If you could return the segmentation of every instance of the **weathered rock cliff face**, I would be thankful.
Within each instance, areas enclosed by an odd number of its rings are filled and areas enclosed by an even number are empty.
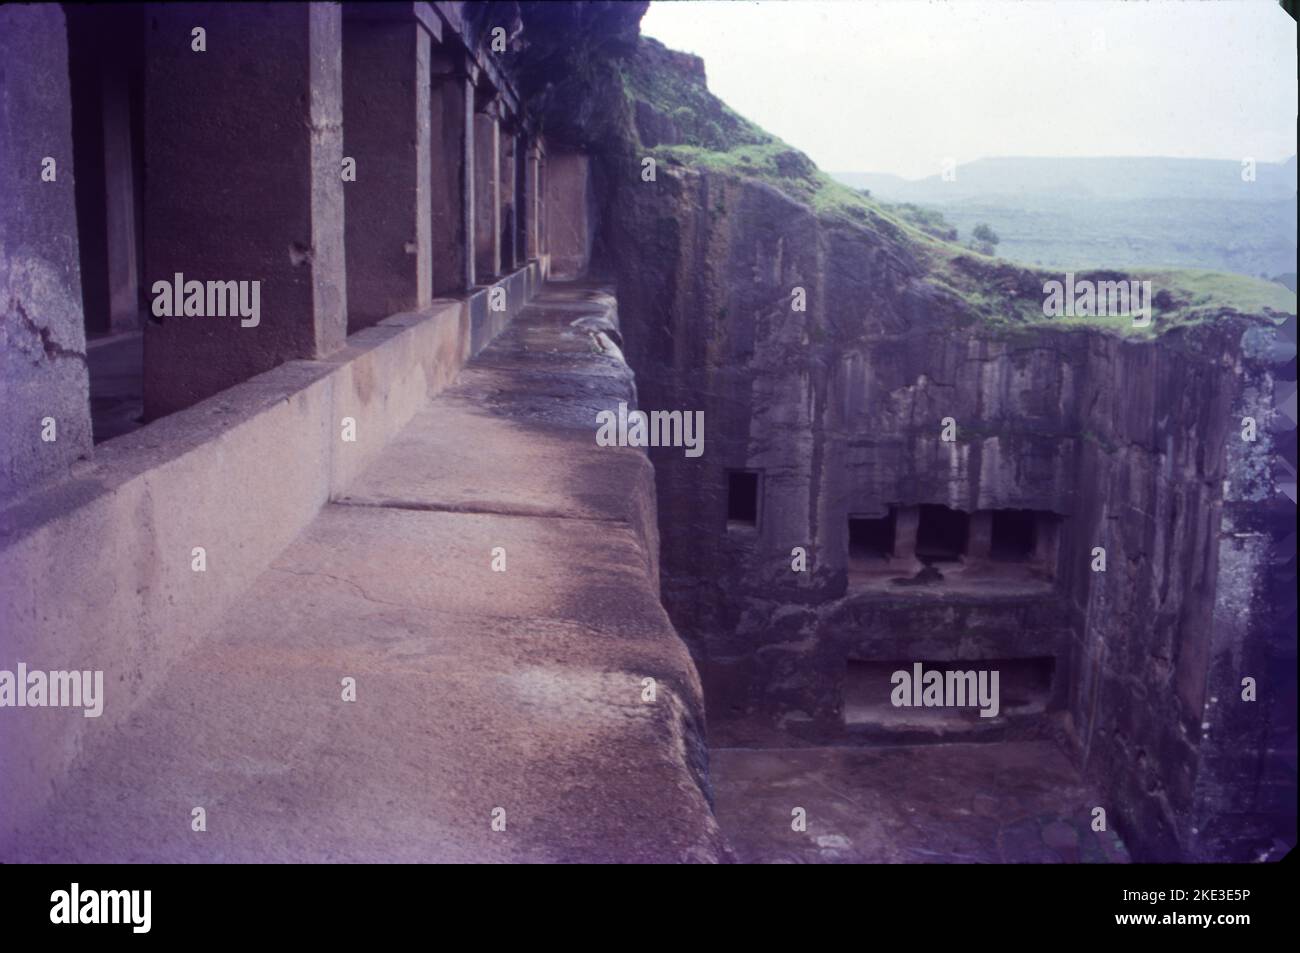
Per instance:
[[[1176,330],[1155,341],[1136,343],[1090,331],[1088,377],[1079,396],[1080,453],[1071,531],[1062,547],[1061,585],[1071,607],[1076,638],[1070,708],[1084,765],[1105,781],[1145,856],[1253,860],[1271,851],[1275,834],[1294,822],[1295,682],[1294,589],[1287,590],[1286,537],[1294,528],[1294,506],[1274,487],[1272,435],[1242,441],[1242,418],[1282,423],[1272,404],[1280,363],[1276,330],[1232,319],[1213,326]],[[1241,681],[1248,676],[1268,686],[1254,703],[1243,701]],[[1091,571],[1092,546],[1106,548],[1106,572]]]
[[[599,206],[594,266],[617,280],[627,357],[636,371],[642,408],[705,411],[705,454],[694,460],[677,448],[656,451],[664,601],[702,670],[714,739],[795,739],[820,743],[912,735],[850,723],[854,666],[906,660],[1033,663],[1046,680],[1040,712],[979,732],[980,738],[1044,732],[1066,740],[1111,796],[1107,808],[1141,857],[1247,859],[1264,853],[1294,819],[1295,696],[1293,610],[1275,601],[1295,558],[1282,550],[1294,516],[1275,486],[1273,390],[1290,357],[1274,313],[1249,314],[1183,286],[1159,287],[1152,333],[1126,336],[1113,328],[1053,325],[1041,316],[1044,275],[935,242],[863,198],[834,189],[803,155],[750,125],[707,93],[701,61],[631,37],[638,10],[591,3],[558,19],[525,3],[524,17],[549,18],[566,38],[519,54],[549,139],[591,153]],[[958,511],[1033,510],[1051,522],[1053,547],[1045,575],[1025,585],[951,590],[857,585],[851,571],[849,518],[939,504]],[[728,482],[738,471],[759,475],[759,511],[751,526],[729,525]],[[1260,682],[1260,702],[1240,700],[1245,676]],[[1241,440],[1242,417],[1259,421],[1259,440]],[[807,553],[807,572],[791,571],[796,547]],[[956,422],[956,441],[942,439],[944,417]],[[1096,546],[1106,549],[1106,571],[1093,570]]]

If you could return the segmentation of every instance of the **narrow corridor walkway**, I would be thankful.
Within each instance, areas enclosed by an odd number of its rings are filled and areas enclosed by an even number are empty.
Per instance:
[[[422,410],[343,497],[329,504],[214,630],[118,728],[92,733],[45,819],[20,840],[14,861],[444,861],[711,860],[724,850],[698,776],[704,756],[699,685],[688,654],[659,604],[653,470],[641,450],[595,446],[595,412],[633,397],[632,374],[596,331],[617,321],[612,297],[589,285],[550,285],[447,391]],[[202,808],[206,831],[193,831],[196,808]],[[355,701],[344,700],[346,678],[355,680]]]

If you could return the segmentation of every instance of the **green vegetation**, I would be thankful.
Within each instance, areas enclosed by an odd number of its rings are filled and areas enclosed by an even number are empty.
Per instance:
[[[727,153],[743,145],[767,145],[777,140],[756,125],[733,111],[709,92],[706,86],[684,67],[691,58],[668,50],[655,40],[642,39],[638,54],[623,62],[624,91],[631,101],[641,103],[672,125],[674,137],[683,143],[708,152]]]
[[[1245,313],[1263,313],[1266,309],[1292,315],[1296,309],[1296,294],[1282,284],[1237,274],[1187,269],[1173,269],[1161,271],[1141,273],[1138,277],[1151,280],[1154,293],[1158,293],[1162,288],[1169,289],[1177,296],[1188,298],[1185,307],[1190,311],[1233,309]]]
[[[1162,322],[1160,315],[1154,315],[1150,324],[1143,327],[1134,327],[1134,319],[1130,315],[1083,316],[1050,318],[1040,315],[1038,323],[1067,328],[1089,328],[1109,330],[1128,337],[1147,338],[1156,336],[1162,325],[1168,327],[1167,323]]]
[[[986,223],[980,222],[974,227],[971,237],[971,247],[983,254],[991,256],[996,253],[996,246],[1000,243],[1000,238],[992,228]]]
[[[908,203],[893,205],[874,199],[869,191],[850,188],[820,171],[808,157],[734,112],[705,88],[696,59],[670,51],[654,40],[642,39],[638,53],[622,62],[622,87],[636,126],[641,155],[653,155],[657,161],[764,182],[803,204],[828,225],[843,224],[869,229],[887,241],[903,243],[927,270],[926,282],[961,305],[952,309],[1004,330],[1051,325],[1101,328],[1128,335],[1153,336],[1175,326],[1213,320],[1230,313],[1265,315],[1279,319],[1296,311],[1296,295],[1278,283],[1237,275],[1198,271],[1126,272],[1126,277],[1151,281],[1153,320],[1147,328],[1136,328],[1128,316],[1052,318],[1043,314],[1044,282],[1062,279],[1062,272],[1020,265],[992,257],[1000,238],[986,223],[976,223],[970,248],[957,244],[957,233],[940,212]],[[715,219],[726,212],[720,205],[709,212]]]
[[[869,187],[876,198],[892,203],[913,203],[942,213],[965,239],[980,222],[989,224],[1002,236],[997,253],[1012,261],[1045,268],[1202,269],[1272,278],[1295,270],[1296,230],[1295,163],[1259,163],[1259,180],[1247,186],[1239,178],[1239,161],[1156,158],[1049,158],[999,157],[962,164],[956,179],[948,182],[937,174],[913,181],[883,174],[838,172],[836,178],[855,188]]]
[[[951,242],[958,241],[958,230],[950,224],[942,213],[934,209],[910,203],[882,203],[884,208],[892,215],[921,230],[932,237]],[[870,190],[861,189],[860,192],[869,198]]]
[[[1082,326],[1108,328],[1126,335],[1148,337],[1175,325],[1192,325],[1214,320],[1232,313],[1270,316],[1277,323],[1281,323],[1286,315],[1295,313],[1297,296],[1282,285],[1241,275],[1197,270],[1166,270],[1157,272],[1134,272],[1134,279],[1151,281],[1152,295],[1157,298],[1152,324],[1146,328],[1134,328],[1128,316],[1040,318],[1039,322],[1048,322],[1063,326]],[[1163,291],[1168,295],[1164,310],[1158,305]]]

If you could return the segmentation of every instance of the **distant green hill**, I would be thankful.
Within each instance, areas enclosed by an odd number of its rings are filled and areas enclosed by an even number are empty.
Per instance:
[[[1000,235],[999,257],[1050,267],[1169,267],[1220,270],[1269,278],[1294,271],[1297,251],[1296,158],[1280,163],[1257,163],[1255,182],[1243,182],[1239,161],[1153,158],[992,158],[958,166],[955,181],[944,181],[937,175],[916,181],[875,173],[831,173],[835,179],[886,202],[913,204],[939,212],[964,242],[978,223],[987,223]]]

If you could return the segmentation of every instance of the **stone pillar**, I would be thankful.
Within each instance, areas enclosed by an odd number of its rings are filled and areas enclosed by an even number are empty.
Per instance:
[[[430,90],[431,38],[414,18],[370,19],[367,10],[386,12],[384,5],[351,4],[343,28],[343,150],[356,164],[356,181],[345,181],[348,329],[350,333],[394,314],[426,307],[432,298]]]
[[[60,5],[0,6],[0,60],[6,78],[0,81],[0,409],[0,497],[5,497],[57,474],[65,474],[73,461],[90,453],[92,443],[74,189],[69,70],[64,14]]]
[[[539,146],[535,140],[530,143],[527,154],[526,173],[524,188],[526,212],[525,223],[525,237],[524,244],[526,257],[531,260],[541,257],[540,237],[541,214],[540,175],[541,156]]]
[[[528,209],[528,161],[529,139],[528,134],[521,132],[515,141],[515,267],[519,268],[528,261],[528,223],[533,220],[532,209]]]
[[[585,274],[589,263],[595,222],[591,214],[589,158],[581,153],[561,153],[548,156],[548,179],[547,183],[548,223],[552,273],[561,278],[576,278]]]
[[[550,204],[548,196],[548,190],[550,175],[550,168],[549,157],[544,154],[541,159],[539,166],[538,196],[541,209],[539,220],[539,246],[541,254],[548,257],[551,249],[550,234]]]
[[[1037,512],[1035,516],[1035,542],[1033,560],[1043,569],[1054,576],[1057,570],[1061,521],[1054,513]]]
[[[139,71],[143,70],[145,23],[142,5],[117,7],[73,4],[65,8],[69,51],[77,212],[86,336],[138,329],[141,315],[139,276],[140,257],[138,219],[140,158],[134,138],[139,132],[135,122],[141,114]]]
[[[969,522],[966,556],[968,560],[979,560],[986,561],[991,558],[992,544],[993,511],[988,510],[981,510],[971,514]]]
[[[145,283],[156,313],[166,286],[180,273],[186,282],[242,282],[250,306],[256,293],[257,316],[209,316],[183,316],[147,316],[145,341],[144,400],[148,419],[179,410],[288,360],[322,357],[344,345],[347,311],[343,212],[341,14],[338,5],[298,3],[213,4],[151,6],[146,86]],[[204,28],[206,51],[192,50],[192,29]]]
[[[134,161],[131,138],[131,112],[127,73],[120,63],[106,71],[102,88],[103,112],[105,199],[110,329],[116,331],[136,330],[140,324],[140,297]]]
[[[430,197],[431,203],[432,278],[434,295],[451,294],[473,286],[473,275],[467,275],[467,268],[473,269],[472,240],[472,203],[466,203],[467,176],[472,176],[472,162],[466,162],[467,148],[472,151],[472,87],[463,66],[445,53],[434,53],[431,70],[432,84],[430,100],[432,169]]]
[[[901,506],[896,509],[894,547],[893,559],[912,563],[916,558],[916,544],[920,511],[918,506]]]
[[[499,160],[500,150],[500,137],[499,124],[493,105],[476,113],[474,117],[475,144],[475,253],[477,281],[487,283],[501,274],[501,217]]]
[[[514,132],[502,130],[501,138],[499,200],[501,207],[500,216],[502,273],[506,273],[517,267],[518,259],[515,242],[517,205],[515,193],[516,175],[516,152],[518,144],[518,136]]]
[[[471,290],[476,284],[476,180],[475,91],[471,77],[465,77],[461,82],[463,99],[462,108],[464,120],[462,167],[462,255],[464,266],[464,287]]]

